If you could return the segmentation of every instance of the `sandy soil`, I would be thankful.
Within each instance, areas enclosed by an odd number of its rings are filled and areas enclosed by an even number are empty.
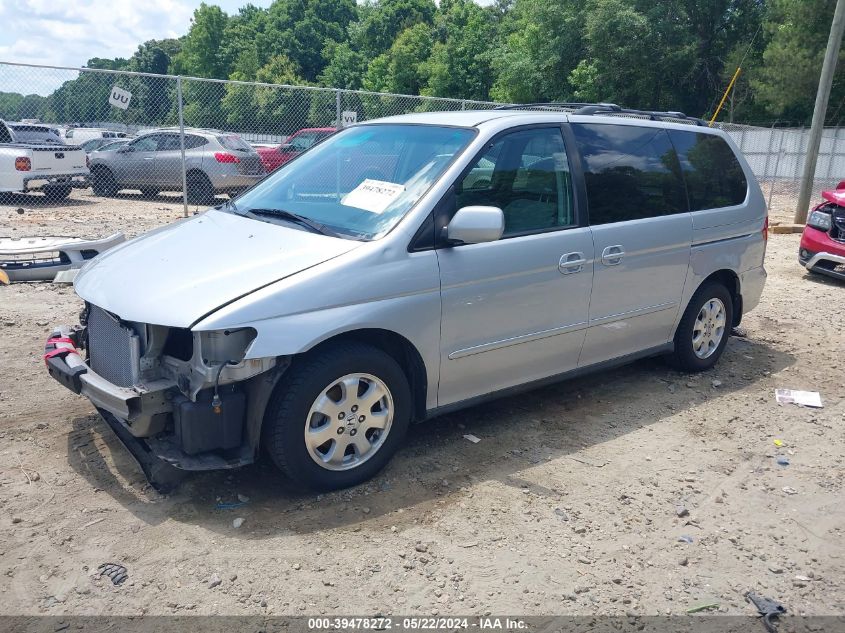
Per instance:
[[[194,475],[173,495],[159,496],[87,401],[50,380],[39,357],[52,324],[75,321],[80,304],[70,288],[41,283],[0,287],[0,586],[5,614],[371,614],[598,613],[675,614],[705,603],[716,603],[720,612],[752,614],[742,595],[750,589],[782,601],[792,614],[845,614],[845,432],[845,334],[842,327],[845,285],[807,274],[796,262],[798,235],[772,235],[766,262],[770,276],[761,305],[746,317],[747,339],[732,338],[718,367],[704,375],[680,375],[656,359],[484,405],[416,427],[405,446],[382,474],[359,488],[326,495],[294,494],[267,461],[235,472]],[[180,198],[99,200],[79,191],[62,207],[19,195],[0,208],[0,236],[134,234],[181,217]],[[823,410],[774,403],[775,387],[821,391]],[[130,578],[117,588],[96,573],[104,561],[125,564]],[[788,220],[789,202],[777,200],[772,220]],[[235,502],[239,493],[249,501],[235,510],[217,510],[218,501]],[[476,445],[462,438],[467,432],[482,438]]]

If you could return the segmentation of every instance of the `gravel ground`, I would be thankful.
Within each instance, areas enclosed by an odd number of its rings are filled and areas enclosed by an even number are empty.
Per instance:
[[[755,613],[742,597],[749,588],[780,601],[794,614],[845,615],[845,462],[845,369],[842,313],[845,284],[806,274],[796,261],[798,235],[771,235],[767,259],[770,277],[760,306],[746,317],[747,338],[732,338],[718,367],[702,375],[681,375],[655,359],[480,406],[413,428],[407,443],[385,471],[367,485],[327,495],[294,494],[267,461],[235,472],[194,475],[174,494],[162,497],[147,485],[139,469],[85,399],[74,396],[48,377],[39,356],[52,324],[75,321],[81,303],[69,288],[43,283],[0,287],[0,582],[4,614],[369,614],[388,612],[426,615],[504,613],[537,614],[676,614],[709,602],[734,615]],[[175,194],[147,202],[131,195],[106,202],[76,190],[68,203],[52,206],[33,196],[17,196],[0,206],[0,236],[55,235],[104,236],[118,229],[132,235],[182,216],[181,200]],[[823,410],[774,403],[775,387],[820,391]],[[128,580],[118,587],[97,576],[98,564],[119,562],[128,568]],[[772,219],[786,221],[790,201],[776,200]],[[237,502],[238,495],[249,500],[235,510],[217,510],[218,501]],[[477,445],[462,438],[469,432],[482,439]]]

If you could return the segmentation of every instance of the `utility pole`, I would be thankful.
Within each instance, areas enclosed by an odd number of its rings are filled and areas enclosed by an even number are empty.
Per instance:
[[[814,111],[805,160],[799,196],[794,218],[795,223],[802,224],[806,222],[825,117],[838,57],[845,27],[845,0],[837,0],[835,11],[823,63],[815,104]]]

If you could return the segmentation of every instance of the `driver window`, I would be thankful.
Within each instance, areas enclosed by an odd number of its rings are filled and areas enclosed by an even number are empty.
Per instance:
[[[501,137],[491,144],[471,168],[457,188],[457,208],[472,205],[496,206],[503,210],[505,221],[504,237],[575,225],[571,174],[560,128],[553,127],[517,131]]]
[[[134,151],[139,152],[156,151],[159,135],[150,135],[152,136],[143,137],[135,141],[131,144]]]

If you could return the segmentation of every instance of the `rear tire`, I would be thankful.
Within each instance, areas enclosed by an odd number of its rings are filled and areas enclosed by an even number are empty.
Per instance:
[[[712,368],[720,358],[728,341],[733,321],[733,298],[725,286],[717,282],[708,282],[698,289],[692,298],[677,328],[674,340],[674,351],[670,359],[671,363],[680,370],[691,372],[701,372]]]
[[[70,195],[73,188],[69,185],[54,185],[45,187],[43,191],[46,199],[50,202],[58,202],[67,199]]]
[[[200,172],[192,172],[187,175],[187,197],[189,203],[199,205],[212,203],[214,199],[214,190],[210,181],[204,173]]]
[[[119,190],[115,178],[111,171],[106,168],[100,168],[92,171],[92,189],[94,194],[98,196],[109,197],[115,196]]]
[[[398,363],[385,352],[366,344],[352,342],[335,345],[307,355],[293,365],[277,387],[268,405],[263,428],[264,443],[273,460],[288,478],[301,487],[313,490],[332,490],[356,485],[371,478],[386,465],[403,441],[411,417],[411,396],[407,378]]]

